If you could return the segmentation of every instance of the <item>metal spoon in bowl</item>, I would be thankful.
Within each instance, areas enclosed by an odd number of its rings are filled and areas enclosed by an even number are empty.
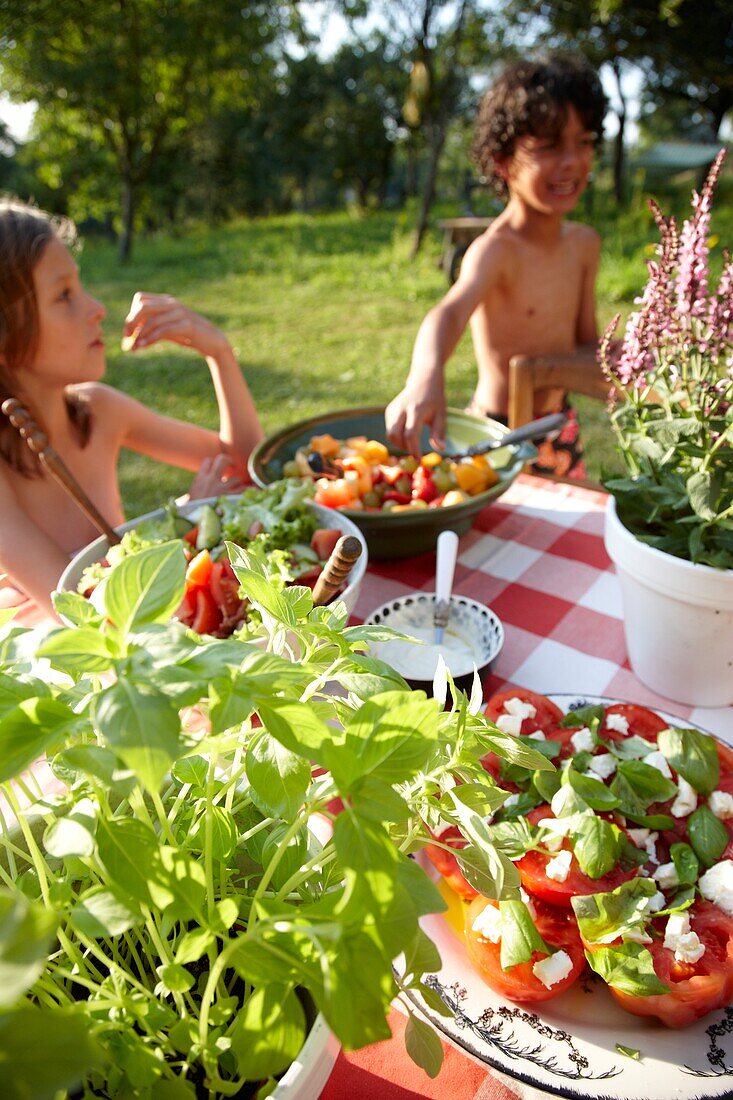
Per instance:
[[[547,435],[562,428],[569,418],[565,411],[551,414],[529,422],[495,439],[481,441],[463,450],[445,451],[441,453],[443,458],[456,459],[486,453],[492,450],[522,442],[526,440]]]
[[[435,596],[435,609],[433,619],[433,623],[435,631],[435,645],[443,644],[444,633],[450,614],[450,601],[457,555],[458,541],[458,536],[454,531],[446,530],[440,533],[437,540]]]

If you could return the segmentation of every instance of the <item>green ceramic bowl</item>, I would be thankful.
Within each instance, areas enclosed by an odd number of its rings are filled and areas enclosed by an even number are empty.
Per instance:
[[[477,514],[510,486],[525,464],[536,456],[536,449],[529,442],[493,451],[492,460],[501,478],[495,485],[464,503],[449,507],[397,513],[366,512],[347,509],[342,510],[360,529],[365,537],[371,559],[393,559],[434,551],[438,534],[443,530],[452,530],[461,535],[470,529]],[[307,446],[312,436],[329,433],[339,440],[360,435],[387,443],[383,407],[366,407],[326,413],[297,423],[270,436],[256,447],[249,459],[249,473],[258,485],[264,486],[281,478],[284,463],[292,459],[299,447]],[[487,439],[499,439],[508,431],[505,426],[495,421],[473,416],[459,410],[449,409],[447,420],[447,450],[458,450]],[[427,432],[424,428],[422,444],[423,453],[431,451]]]

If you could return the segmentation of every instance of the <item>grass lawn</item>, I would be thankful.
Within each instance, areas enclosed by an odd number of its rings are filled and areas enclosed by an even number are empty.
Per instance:
[[[252,391],[266,432],[319,412],[352,406],[384,404],[399,391],[408,368],[412,344],[422,317],[447,289],[446,278],[437,267],[441,244],[439,230],[430,233],[416,262],[407,259],[413,211],[355,215],[344,212],[311,216],[301,214],[235,223],[217,228],[195,227],[174,236],[157,234],[137,241],[132,262],[121,268],[111,247],[91,240],[78,258],[86,285],[107,305],[108,382],[169,415],[214,427],[218,418],[207,366],[196,354],[167,344],[130,356],[119,351],[119,336],[132,294],[138,289],[171,293],[210,318],[228,333]],[[643,261],[657,235],[648,211],[637,200],[630,212],[617,217],[603,195],[596,196],[592,220],[605,238],[598,288],[598,320],[602,328],[616,312],[627,313],[646,276]],[[125,453],[119,474],[126,511],[132,517],[187,489],[191,475]],[[590,476],[618,462],[602,405],[578,398]],[[462,408],[472,393],[475,375],[470,338],[465,335],[450,362],[446,379],[449,404]],[[458,213],[454,206],[435,211],[434,220]],[[689,191],[682,191],[682,212]]]

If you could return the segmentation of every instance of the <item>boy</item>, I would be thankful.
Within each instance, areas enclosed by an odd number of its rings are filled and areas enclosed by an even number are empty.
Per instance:
[[[537,355],[562,354],[596,346],[597,338],[594,290],[600,247],[600,236],[587,226],[565,220],[583,194],[590,174],[595,148],[601,138],[606,102],[597,74],[580,58],[558,55],[543,61],[520,61],[510,65],[486,94],[480,107],[473,153],[480,171],[508,201],[504,210],[466,252],[457,282],[423,321],[416,338],[410,370],[404,389],[387,407],[385,419],[391,442],[419,456],[421,426],[430,425],[433,446],[444,446],[445,421],[444,366],[470,321],[479,380],[468,411],[506,421],[508,360],[515,354]],[[542,445],[541,467],[583,476],[576,422],[570,421],[557,441]],[[536,415],[567,406],[564,394],[556,390]]]

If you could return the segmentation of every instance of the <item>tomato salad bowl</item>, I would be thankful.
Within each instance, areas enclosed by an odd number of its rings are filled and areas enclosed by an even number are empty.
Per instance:
[[[80,592],[93,600],[95,589],[116,564],[150,546],[173,540],[181,541],[187,562],[184,597],[174,616],[198,633],[225,637],[248,624],[249,608],[242,596],[224,544],[228,541],[261,554],[281,583],[305,585],[313,588],[338,539],[344,534],[357,537],[363,549],[350,571],[343,588],[333,598],[343,601],[349,612],[353,610],[369,559],[363,535],[347,516],[312,502],[310,487],[281,482],[263,489],[252,488],[236,495],[192,501],[182,505],[171,504],[123,524],[116,531],[123,537],[120,546],[111,546],[105,536],[95,540],[74,556],[57,583],[60,591]]]
[[[553,770],[530,770],[488,755],[481,762],[498,787],[493,813],[487,818],[458,815],[460,823],[433,834],[419,858],[436,880],[447,904],[447,915],[424,918],[424,927],[440,950],[443,968],[430,979],[436,995],[455,1016],[443,1016],[433,1004],[414,999],[437,1027],[481,1060],[535,1087],[567,1097],[666,1100],[670,1097],[731,1097],[733,1057],[733,749],[702,730],[645,707],[589,696],[548,696],[512,688],[491,699],[485,713],[503,734],[515,737],[554,764]],[[490,845],[503,866],[503,887],[488,889],[477,868],[476,849]]]

